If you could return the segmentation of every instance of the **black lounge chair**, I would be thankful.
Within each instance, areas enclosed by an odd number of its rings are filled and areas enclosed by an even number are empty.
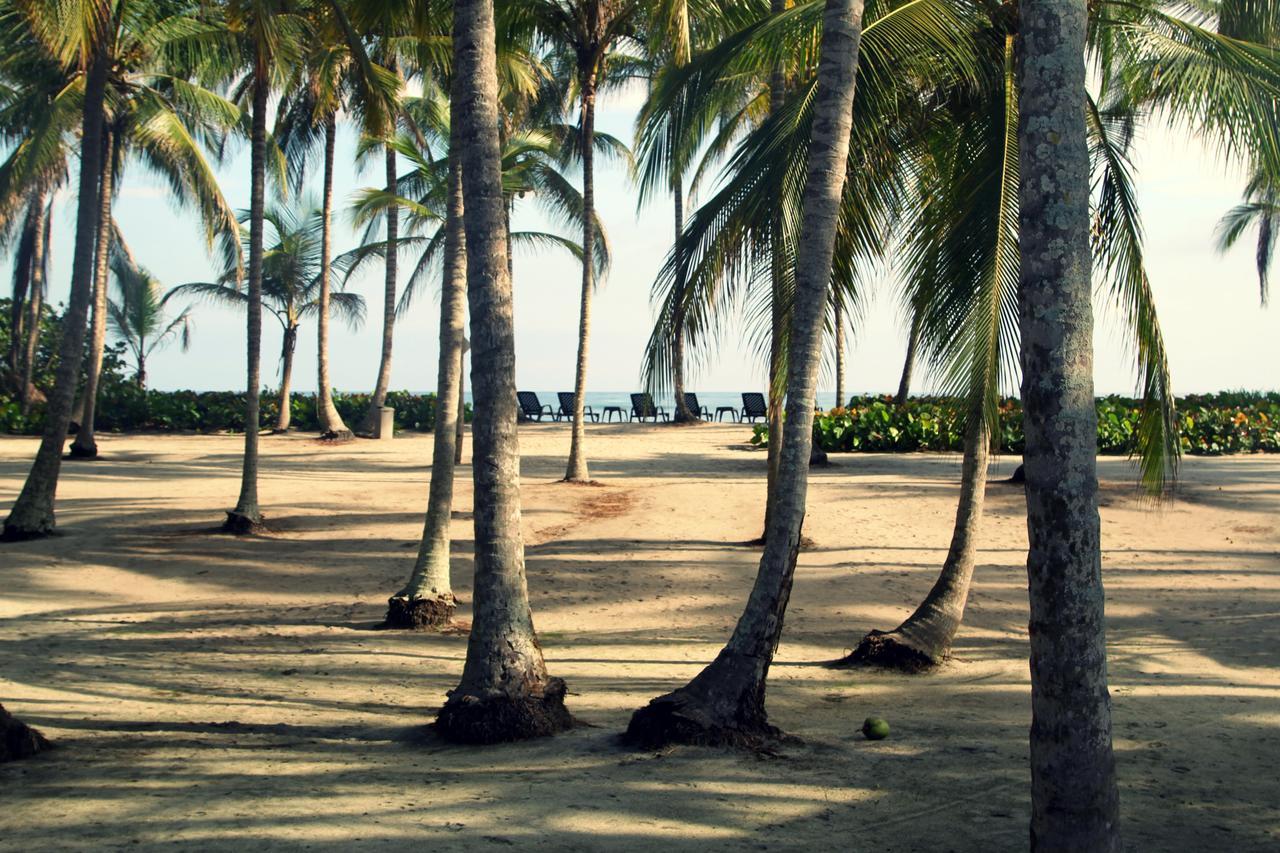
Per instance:
[[[757,419],[768,420],[768,410],[764,395],[757,392],[748,392],[742,394],[743,407],[739,422],[753,422]]]
[[[570,420],[574,417],[575,403],[575,394],[572,392],[558,392],[557,396],[559,401],[560,408],[555,417],[557,421],[564,419]],[[587,418],[595,422],[599,422],[599,415],[595,412],[591,406],[584,406],[584,418]]]
[[[660,417],[664,421],[669,421],[669,416],[663,408],[656,406],[651,395],[647,393],[634,393],[630,395],[632,405],[629,420],[633,421],[637,419],[643,421],[647,418],[652,418],[655,424]]]
[[[684,395],[686,407],[691,414],[698,418],[710,420],[712,415],[709,409],[700,405],[696,393],[686,392]]]
[[[541,421],[542,416],[550,416],[555,417],[552,406],[541,404],[536,392],[521,391],[516,393],[520,409],[521,419],[528,420]]]

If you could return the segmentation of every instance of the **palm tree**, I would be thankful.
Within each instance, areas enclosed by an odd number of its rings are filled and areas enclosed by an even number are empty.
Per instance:
[[[751,596],[732,636],[716,660],[684,687],[655,699],[634,714],[627,730],[628,740],[649,747],[673,742],[735,744],[771,737],[777,732],[768,722],[764,706],[765,680],[780,637],[798,554],[805,506],[816,382],[820,361],[823,320],[828,302],[848,160],[863,8],[861,0],[827,0],[824,11],[816,91],[813,98],[814,117],[802,203],[803,222],[796,259],[796,287],[788,364],[788,417],[793,426],[792,436],[783,446],[765,551]]]
[[[245,444],[240,493],[234,509],[228,512],[223,531],[241,534],[260,528],[263,518],[258,499],[257,478],[259,462],[258,426],[259,422],[265,184],[268,160],[267,139],[268,106],[273,83],[283,80],[301,58],[300,43],[307,24],[287,0],[229,0],[223,11],[226,28],[232,37],[224,62],[212,64],[209,74],[235,74],[245,71],[237,89],[242,97],[247,94],[250,102],[251,192],[247,308],[247,362]]]
[[[303,320],[322,311],[319,298],[323,251],[323,212],[313,208],[302,214],[285,204],[275,204],[264,208],[263,221],[274,232],[274,242],[264,248],[262,288],[262,306],[281,324],[281,335],[279,410],[274,431],[285,432],[290,428],[292,370],[298,332]],[[188,295],[238,309],[247,305],[248,298],[238,281],[238,268],[233,265],[217,281],[188,283],[174,288],[170,295]],[[354,329],[364,320],[365,304],[363,297],[353,293],[339,291],[331,294],[331,308]]]
[[[190,307],[185,308],[170,320],[166,311],[169,302],[177,293],[176,289],[165,292],[160,282],[147,270],[136,263],[126,250],[115,252],[111,264],[119,300],[108,301],[108,312],[112,331],[127,347],[134,360],[135,380],[139,387],[146,388],[146,360],[154,352],[165,347],[177,337],[184,352],[189,349],[191,330]]]
[[[1028,559],[1032,701],[1031,749],[1032,789],[1031,849],[1117,851],[1122,849],[1108,690],[1096,467],[1096,411],[1093,397],[1090,221],[1089,198],[1090,162],[1084,110],[1087,4],[1054,0],[1023,0],[1020,5],[1019,120],[1020,271],[1018,296],[1021,324],[1026,486],[1030,549]]]
[[[47,39],[48,52],[66,67],[78,67],[83,75],[83,98],[78,206],[70,296],[66,312],[55,383],[46,411],[46,425],[38,453],[23,488],[3,526],[4,540],[39,538],[50,535],[54,529],[54,496],[83,355],[85,332],[92,286],[94,245],[99,209],[97,194],[102,166],[102,142],[105,92],[114,34],[111,28],[111,7],[105,0],[97,0],[76,5],[77,15],[56,15],[63,7],[53,9],[37,4],[24,5],[23,12],[30,17],[30,30]]]
[[[1276,221],[1280,213],[1280,195],[1275,184],[1265,171],[1256,171],[1245,188],[1245,201],[1230,210],[1218,223],[1217,248],[1219,252],[1224,253],[1234,246],[1251,226],[1257,228],[1255,256],[1259,287],[1260,302],[1263,307],[1267,307],[1269,295],[1269,272],[1277,241],[1280,237],[1277,233]]]
[[[467,278],[473,339],[475,576],[472,626],[462,678],[437,717],[437,730],[449,740],[488,743],[552,734],[573,724],[564,702],[565,682],[548,676],[529,608],[520,522],[519,456],[514,373],[514,338],[511,285],[504,235],[506,216],[502,201],[495,32],[492,0],[458,0],[454,7],[453,35],[456,82],[455,91],[464,193]]]

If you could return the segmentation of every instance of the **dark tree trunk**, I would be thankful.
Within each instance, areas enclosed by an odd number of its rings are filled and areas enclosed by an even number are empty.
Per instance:
[[[109,258],[113,226],[112,211],[114,187],[115,146],[116,140],[114,133],[109,128],[103,135],[103,159],[100,184],[100,210],[97,236],[93,301],[89,348],[82,399],[83,407],[76,437],[69,449],[70,458],[93,459],[99,455],[95,435],[96,405],[106,337],[109,266]]]
[[[296,349],[297,331],[298,326],[290,324],[285,330],[283,337],[281,356],[281,379],[279,395],[279,408],[275,431],[281,433],[287,432],[291,423],[291,385],[294,353]]]
[[[27,301],[26,338],[22,366],[20,400],[21,410],[24,417],[29,413],[34,391],[33,385],[40,340],[43,302],[46,288],[49,249],[51,240],[51,219],[49,206],[42,206],[39,220],[40,226],[36,229],[30,288]]]
[[[398,282],[398,259],[399,207],[393,203],[387,209],[386,239],[387,249],[385,264],[382,340],[378,374],[373,394],[360,430],[363,435],[371,435],[380,416],[379,410],[385,403],[391,375]],[[396,151],[388,145],[385,152],[386,179],[389,193],[396,193],[398,185]]]
[[[462,118],[456,114],[457,94],[451,100],[451,132],[445,242],[445,266],[442,286],[439,334],[440,346],[429,502],[419,551],[408,583],[389,599],[385,625],[395,628],[426,629],[449,624],[457,606],[451,587],[451,547],[450,532],[458,435],[456,431],[460,401],[467,278],[463,186],[459,150],[462,144],[459,133]]]
[[[1084,0],[1023,0],[1020,6],[1019,118],[1020,284],[1019,289],[1029,547],[1028,561],[1032,704],[1030,747],[1032,810],[1030,841],[1034,851],[1118,851],[1122,849],[1107,670],[1096,468],[1096,412],[1093,392],[1089,159],[1083,103],[1086,89],[1085,48],[1087,12]]]
[[[34,249],[37,211],[43,208],[43,198],[38,194],[34,194],[27,207],[17,252],[15,253],[12,298],[10,308],[10,335],[8,357],[8,369],[14,392],[19,391],[18,383],[23,372],[22,357],[26,334],[27,300],[36,261]]]
[[[437,717],[437,731],[445,738],[459,742],[490,743],[552,734],[568,728],[573,722],[564,704],[565,682],[548,675],[533,625],[527,591],[521,523],[512,292],[503,233],[504,210],[498,127],[498,89],[492,0],[456,0],[454,11],[455,96],[462,153],[468,292],[472,330],[474,416],[473,420],[475,563],[472,626],[462,678]]]
[[[318,386],[316,400],[318,425],[323,438],[335,440],[345,440],[353,437],[351,430],[347,427],[333,402],[329,371],[329,330],[330,326],[332,219],[334,158],[336,138],[336,119],[331,113],[325,123],[321,266],[318,302],[317,362]]]
[[[976,559],[976,548],[986,489],[990,436],[983,412],[971,413],[966,432],[961,488],[952,540],[942,571],[926,598],[904,622],[891,632],[870,631],[841,664],[869,664],[916,672],[937,666],[946,659],[963,619]]]
[[[261,349],[263,253],[266,147],[266,125],[269,90],[267,62],[263,52],[266,48],[260,45],[254,74],[253,105],[251,140],[251,192],[249,270],[247,312],[247,380],[244,454],[240,495],[235,508],[229,512],[223,529],[228,532],[248,533],[261,526],[263,519],[259,504],[257,478],[259,463],[260,373]]]
[[[796,287],[788,363],[788,418],[792,431],[782,450],[765,550],[749,601],[730,640],[716,659],[687,685],[654,700],[633,715],[626,736],[630,742],[648,749],[672,742],[703,744],[755,744],[778,733],[768,722],[764,703],[767,674],[781,635],[797,559],[805,509],[816,383],[821,357],[824,322],[841,199],[845,182],[862,14],[862,0],[826,0],[811,144],[802,207],[802,227],[797,250]]]
[[[570,451],[565,480],[571,482],[588,482],[590,477],[585,450],[585,429],[584,416],[591,302],[594,285],[592,261],[595,249],[594,166],[594,134],[597,70],[594,58],[589,68],[580,69],[581,85],[581,149],[583,180],[583,239],[582,284],[577,361],[575,375],[575,401]],[[599,3],[586,3],[587,15],[599,14]]]
[[[466,417],[465,412],[465,387],[466,375],[465,366],[466,352],[469,348],[469,343],[464,336],[462,348],[459,359],[458,407],[455,422],[455,451],[454,460],[455,466],[462,464],[463,458]]]
[[[0,763],[27,758],[51,747],[50,743],[36,730],[29,727],[13,716],[0,704]]]
[[[684,269],[680,247],[680,239],[683,231],[684,211],[683,184],[677,175],[672,181],[674,207],[675,243],[677,278],[675,289],[676,297],[672,333],[672,361],[674,401],[674,420],[678,423],[686,423],[700,420],[700,414],[690,411],[685,396],[686,391],[684,370],[685,356],[685,333],[686,301],[684,291],[686,283],[686,270]]]
[[[104,99],[108,65],[108,35],[104,32],[92,34],[97,48],[90,61],[85,85],[77,219],[70,294],[65,316],[54,388],[46,406],[46,425],[38,452],[23,488],[4,524],[2,538],[7,541],[51,536],[55,527],[54,504],[63,451],[84,356],[84,345],[94,274],[94,250],[99,208],[98,192],[102,166],[102,135],[104,131]]]
[[[908,346],[903,369],[895,400],[896,404],[900,406],[905,404],[908,400],[920,334],[920,317],[918,312],[913,312],[912,322],[909,333]]]

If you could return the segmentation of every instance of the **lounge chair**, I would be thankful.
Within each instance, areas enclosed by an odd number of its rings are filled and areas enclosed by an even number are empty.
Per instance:
[[[634,393],[630,395],[632,405],[629,420],[633,421],[637,419],[643,421],[647,418],[652,418],[655,424],[660,417],[664,421],[669,421],[669,416],[664,409],[656,406],[651,395],[647,393]]]
[[[562,419],[573,420],[575,409],[575,394],[572,392],[558,392],[557,395],[560,407],[554,418],[558,421]],[[596,422],[599,422],[599,415],[595,412],[591,406],[584,406],[583,417]]]
[[[698,418],[710,420],[712,415],[709,409],[700,405],[696,394],[687,392],[684,395],[686,407],[691,414]]]
[[[763,394],[756,392],[748,392],[741,394],[743,407],[739,422],[754,422],[758,419],[768,420],[768,408]]]
[[[550,416],[555,417],[552,406],[541,404],[537,394],[533,392],[524,391],[516,393],[520,409],[521,418],[525,420],[541,421],[543,416]]]

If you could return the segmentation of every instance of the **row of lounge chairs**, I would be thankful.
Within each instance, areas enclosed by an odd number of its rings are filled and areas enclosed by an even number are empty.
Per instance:
[[[763,394],[755,392],[742,393],[742,410],[729,406],[718,406],[714,414],[707,407],[700,405],[696,393],[685,393],[685,399],[688,410],[699,418],[720,420],[727,414],[734,422],[746,423],[768,418],[767,405]],[[545,416],[557,422],[564,420],[572,420],[576,407],[575,393],[561,391],[557,394],[559,409],[542,403],[535,392],[519,391],[517,397],[522,419],[541,422]],[[628,421],[670,421],[670,416],[666,409],[656,405],[650,393],[634,393],[630,395],[631,405]],[[597,413],[592,406],[584,406],[583,417],[593,422],[600,422],[602,416],[607,420],[615,413],[621,422],[623,414],[622,408],[617,406],[607,406]]]

